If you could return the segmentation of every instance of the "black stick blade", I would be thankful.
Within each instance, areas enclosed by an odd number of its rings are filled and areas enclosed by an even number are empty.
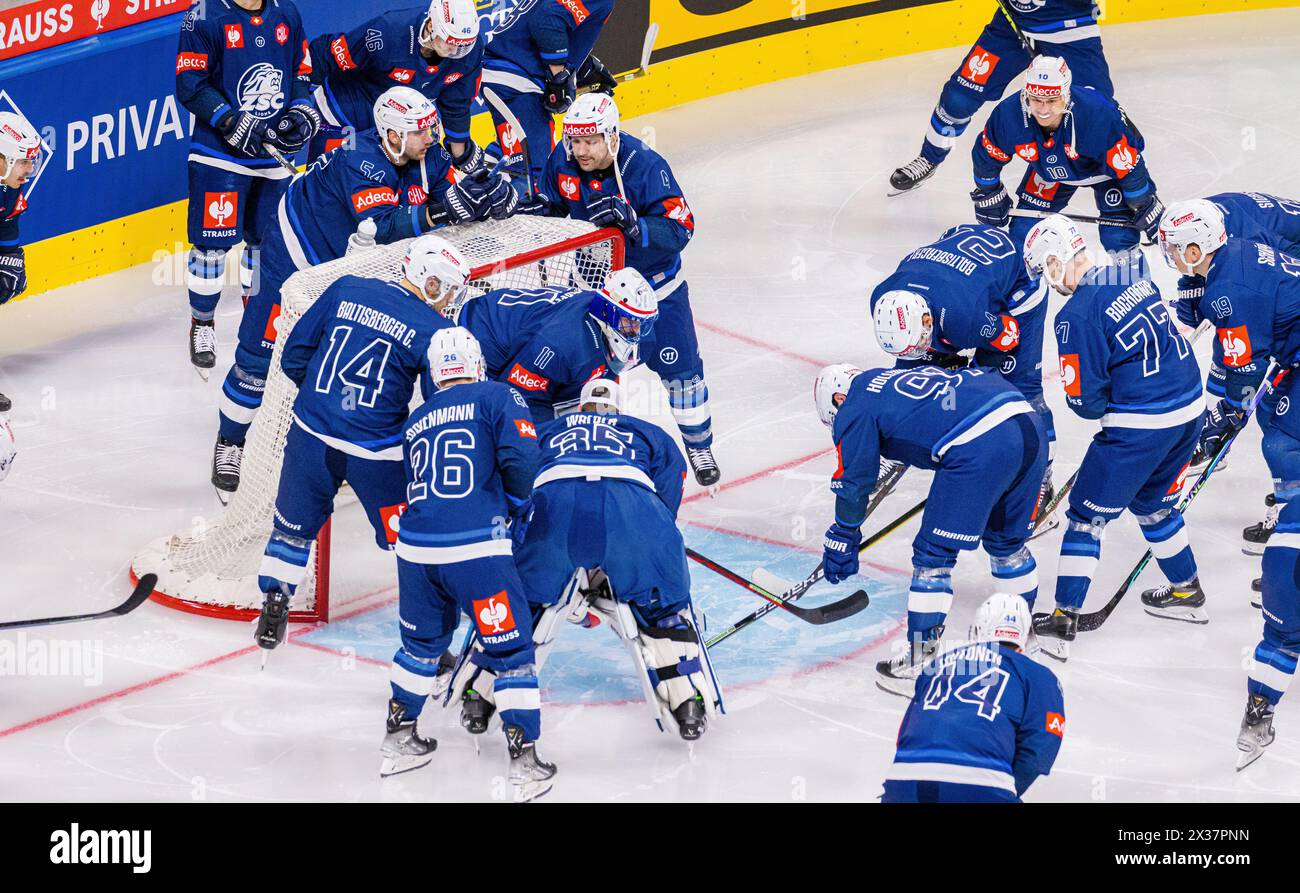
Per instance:
[[[815,625],[823,625],[833,623],[853,616],[864,610],[870,603],[869,594],[864,590],[858,590],[846,598],[821,606],[810,608],[797,608],[790,606],[804,620]]]
[[[157,574],[148,573],[139,578],[137,585],[128,600],[116,608],[112,609],[110,613],[120,616],[125,615],[137,608],[151,596],[157,584]]]

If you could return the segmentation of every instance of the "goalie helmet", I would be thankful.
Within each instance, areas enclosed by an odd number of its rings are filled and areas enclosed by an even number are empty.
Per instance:
[[[824,367],[817,375],[814,385],[814,401],[819,418],[827,428],[831,428],[839,408],[834,401],[834,395],[838,393],[847,396],[851,383],[863,371],[851,364],[842,363]]]
[[[1204,198],[1172,203],[1161,218],[1158,234],[1158,242],[1167,265],[1177,270],[1176,260],[1180,260],[1189,267],[1194,266],[1184,257],[1187,247],[1194,244],[1198,246],[1203,256],[1213,253],[1226,244],[1227,238],[1225,222],[1220,208]]]
[[[471,52],[478,39],[480,27],[474,0],[432,0],[420,30],[419,43],[423,49],[436,53],[444,59],[459,59]]]
[[[6,161],[5,176],[12,162],[28,159],[35,161],[39,158],[41,144],[40,137],[34,126],[21,115],[11,112],[0,112],[0,154]]]
[[[928,303],[922,296],[914,292],[903,290],[892,290],[883,294],[877,303],[873,315],[875,334],[882,349],[893,356],[908,359],[916,359],[928,355],[931,344],[933,330],[933,320]]]
[[[1025,599],[1017,594],[995,593],[979,607],[969,631],[969,639],[978,642],[1006,642],[1024,650],[1032,627],[1031,612]]]
[[[456,319],[460,309],[466,298],[468,290],[466,285],[472,272],[469,262],[458,248],[437,235],[428,234],[414,239],[410,244],[403,259],[403,272],[405,279],[420,291],[422,299],[448,319]],[[431,277],[441,283],[437,294],[431,298],[426,290],[427,281]]]
[[[1041,221],[1032,228],[1026,237],[1023,253],[1026,270],[1031,278],[1045,277],[1049,285],[1059,289],[1063,281],[1065,266],[1080,253],[1086,250],[1086,241],[1074,223],[1062,215],[1054,214]],[[1054,279],[1048,272],[1048,261],[1055,257],[1060,263],[1060,274]]]
[[[1067,107],[1070,102],[1072,75],[1064,58],[1041,55],[1032,60],[1026,72],[1026,81],[1021,92],[1021,103],[1025,113],[1032,116],[1028,102],[1030,98],[1045,99],[1062,99]]]
[[[604,333],[611,358],[611,371],[619,372],[637,362],[639,341],[651,332],[658,317],[657,298],[650,285],[638,271],[629,267],[610,272],[606,279],[605,288],[593,298],[589,307],[589,313],[598,323]]]
[[[387,132],[391,130],[401,134],[401,144],[397,154],[402,155],[406,149],[408,133],[439,129],[438,111],[433,102],[413,88],[401,86],[388,89],[377,98],[372,109],[375,128],[387,152]]]
[[[440,389],[444,381],[467,378],[481,382],[485,377],[485,363],[479,342],[468,329],[457,326],[438,330],[431,339],[428,355],[429,372],[434,384]]]
[[[607,93],[591,92],[577,97],[563,117],[562,136],[567,159],[572,157],[571,137],[601,135],[612,156],[614,152],[614,140],[619,131],[619,113],[616,103]]]
[[[607,408],[603,411],[618,413],[621,409],[621,387],[616,381],[606,378],[597,378],[584,383],[578,404],[580,408],[589,405]]]

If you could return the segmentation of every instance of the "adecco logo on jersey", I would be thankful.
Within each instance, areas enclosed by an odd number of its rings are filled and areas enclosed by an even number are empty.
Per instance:
[[[393,190],[387,187],[372,187],[352,194],[352,203],[357,214],[380,205],[395,205],[399,204],[397,195]]]
[[[330,51],[340,71],[356,70],[357,66],[352,57],[346,39],[345,35],[341,35],[330,43]]]
[[[558,0],[561,6],[568,10],[574,20],[576,25],[580,25],[591,15],[581,0]]]
[[[517,362],[510,371],[507,382],[527,391],[545,391],[550,385],[549,379],[525,369]]]
[[[176,75],[187,71],[206,71],[208,67],[208,55],[203,53],[180,52],[177,57],[176,70]]]

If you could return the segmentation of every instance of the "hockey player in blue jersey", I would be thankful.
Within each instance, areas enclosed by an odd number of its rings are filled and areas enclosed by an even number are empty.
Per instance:
[[[889,183],[898,193],[914,188],[932,175],[964,132],[982,104],[999,100],[1008,84],[1028,66],[1030,57],[1006,17],[1007,7],[996,11],[963,61],[944,86],[934,110],[918,157],[894,171]],[[1077,86],[1090,86],[1111,99],[1114,92],[1101,42],[1096,0],[1008,0],[1013,19],[1036,53],[1046,53],[1063,58],[1073,72]]]
[[[28,208],[23,188],[33,175],[40,160],[41,139],[35,127],[25,118],[15,112],[0,112],[0,178],[0,305],[22,294],[27,286],[25,255],[19,236],[19,222],[21,214]]]
[[[373,103],[387,88],[397,85],[409,86],[436,103],[444,130],[445,144],[454,166],[469,174],[483,165],[483,152],[470,137],[471,106],[477,93],[484,51],[479,36],[479,21],[473,0],[433,0],[427,5],[387,11],[345,32],[331,32],[318,36],[309,44],[313,62],[310,78],[315,85],[314,98],[325,124],[311,143],[309,161],[342,144],[348,135],[369,128]]]
[[[373,229],[371,240],[383,244],[415,236],[444,225],[507,216],[517,204],[517,194],[502,177],[481,172],[457,182],[445,150],[436,146],[437,111],[431,102],[409,87],[394,87],[385,92],[374,106],[375,130],[362,132],[354,148],[342,148],[319,158],[303,175],[294,178],[276,212],[276,224],[266,236],[257,285],[243,313],[234,363],[224,381],[218,440],[214,452],[212,480],[221,497],[237,489],[244,441],[249,427],[261,403],[269,361],[274,344],[281,288],[292,273],[344,256],[364,223]]]
[[[693,613],[684,544],[675,521],[682,497],[686,463],[673,439],[655,424],[620,414],[620,387],[610,379],[595,379],[584,384],[577,411],[540,426],[540,467],[534,486],[532,514],[516,559],[538,619],[539,652],[553,640],[557,611],[580,620],[590,610],[605,621],[632,651],[649,702],[661,729],[675,729],[685,741],[698,739],[721,706],[721,697]],[[468,700],[466,710],[482,709],[482,702]],[[473,689],[482,690],[482,681],[473,681]],[[575,591],[587,608],[574,602]]]
[[[1092,187],[1100,215],[1134,225],[1100,227],[1101,244],[1112,253],[1136,247],[1141,230],[1154,241],[1163,209],[1143,156],[1144,140],[1115,102],[1104,94],[1088,88],[1072,89],[1071,71],[1063,59],[1041,55],[1031,62],[1022,91],[997,103],[972,151],[975,187],[971,194],[977,220],[992,226],[1007,226],[1014,243],[1021,244],[1033,222],[1031,218],[1011,217],[1012,200],[1001,181],[1002,168],[1017,156],[1029,164],[1017,192],[1019,208],[1040,212],[1062,211],[1078,187]]]
[[[911,253],[872,291],[870,301],[876,338],[884,351],[898,358],[897,366],[937,365],[946,367],[965,366],[968,360],[958,352],[973,349],[976,365],[1000,370],[1008,381],[1015,385],[1041,416],[1048,440],[1049,460],[1042,487],[1041,504],[1052,498],[1051,464],[1055,435],[1052,416],[1042,393],[1042,345],[1048,310],[1044,283],[1028,278],[1017,247],[1003,231],[991,226],[968,224],[950,228],[936,241]]]
[[[1085,453],[1069,498],[1057,580],[1055,611],[1036,617],[1037,635],[1058,639],[1050,653],[1063,659],[1077,631],[1077,617],[1100,559],[1102,535],[1107,524],[1130,510],[1169,584],[1142,592],[1141,600],[1148,615],[1199,623],[1209,622],[1197,567],[1177,504],[1201,424],[1203,394],[1196,360],[1168,311],[1140,253],[1133,254],[1123,266],[1095,265],[1079,230],[1064,216],[1054,215],[1034,226],[1025,242],[1024,257],[1030,276],[1040,276],[1068,301],[1056,317],[1055,328],[1063,386],[1070,409],[1084,419],[1099,420],[1101,426]]]
[[[835,518],[824,539],[823,566],[827,582],[838,583],[858,573],[862,523],[882,458],[934,471],[931,493],[912,551],[913,575],[908,597],[907,646],[899,657],[877,663],[878,685],[891,693],[907,695],[921,663],[936,651],[953,595],[951,575],[959,553],[983,545],[999,587],[1024,597],[1032,604],[1039,586],[1035,560],[1025,544],[1030,534],[1047,459],[1046,436],[1039,417],[1023,395],[999,375],[976,368],[947,370],[936,366],[864,370],[841,364],[825,367],[816,378],[813,396],[820,419],[831,430],[840,463],[830,482],[835,498]]]
[[[495,698],[510,752],[509,778],[520,801],[549,791],[556,768],[540,759],[534,747],[540,735],[540,706],[530,610],[512,555],[512,535],[506,523],[523,524],[538,463],[537,434],[521,395],[508,385],[484,380],[483,360],[473,336],[462,327],[439,330],[430,347],[429,370],[438,391],[412,413],[405,427],[404,452],[409,486],[397,542],[401,647],[395,652],[390,676],[392,687],[381,771],[384,776],[427,764],[437,743],[420,735],[416,725],[462,611],[470,618],[480,646],[465,662],[495,674]]]
[[[301,317],[285,344],[280,363],[287,377],[299,388],[284,449],[272,530],[258,578],[265,600],[254,639],[267,650],[283,642],[292,597],[304,576],[312,543],[331,512],[340,485],[346,479],[358,497],[370,521],[379,547],[390,550],[397,539],[397,522],[405,506],[407,480],[402,465],[402,435],[417,379],[424,395],[432,391],[427,379],[429,343],[435,332],[452,325],[440,311],[463,294],[471,267],[459,250],[435,234],[414,239],[403,261],[403,277],[397,282],[346,275],[334,281]]]
[[[898,733],[895,759],[884,783],[883,803],[1018,802],[1037,777],[1049,775],[1066,732],[1062,685],[1052,672],[1024,654],[1031,635],[1031,611],[1023,597],[999,593],[991,596],[979,609],[970,630],[970,642],[936,656],[923,668]]]
[[[206,380],[217,359],[214,320],[224,278],[226,253],[240,241],[245,243],[239,279],[246,297],[251,287],[258,250],[275,226],[275,211],[290,176],[264,148],[264,142],[292,155],[318,131],[321,119],[313,106],[305,76],[310,67],[305,34],[297,8],[291,0],[199,0],[182,21],[176,64],[176,95],[194,117],[189,163],[188,236],[192,246],[188,260],[187,284],[191,309],[190,356],[195,369]]]
[[[614,0],[524,0],[493,16],[490,39],[484,51],[483,84],[491,87],[517,119],[527,139],[532,182],[540,183],[546,159],[555,145],[553,115],[565,113],[575,99],[578,87],[591,87],[611,94],[617,82],[602,62],[590,53],[614,7]],[[521,143],[509,124],[493,106],[491,112],[504,165],[518,171],[523,161]]]
[[[579,96],[562,119],[563,143],[552,152],[540,184],[546,214],[586,220],[600,226],[618,227],[625,235],[626,265],[637,270],[654,286],[661,314],[653,335],[643,347],[642,359],[663,381],[694,475],[702,486],[714,486],[722,477],[712,452],[713,433],[708,391],[690,304],[688,283],[682,273],[681,253],[694,235],[695,222],[681,188],[666,161],[645,143],[619,130],[619,111],[612,98],[598,92]]]
[[[635,269],[625,268],[608,274],[603,292],[554,286],[536,288],[495,290],[465,303],[456,322],[471,331],[482,346],[489,378],[511,384],[523,394],[538,425],[576,406],[584,381],[619,374],[636,363],[641,340],[654,332],[658,314],[654,291]]]

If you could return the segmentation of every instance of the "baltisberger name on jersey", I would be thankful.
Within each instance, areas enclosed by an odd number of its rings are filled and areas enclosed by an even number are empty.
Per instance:
[[[415,329],[387,314],[373,308],[350,301],[340,301],[336,315],[338,319],[356,323],[374,330],[390,337],[409,349],[418,333]]]
[[[926,246],[914,252],[908,256],[907,260],[928,260],[951,268],[967,276],[972,275],[978,268],[978,264],[966,257],[931,246]]]
[[[405,437],[408,442],[412,441],[428,430],[452,422],[473,421],[475,416],[475,404],[469,403],[439,408],[424,415],[414,424],[408,427],[405,433]]]

